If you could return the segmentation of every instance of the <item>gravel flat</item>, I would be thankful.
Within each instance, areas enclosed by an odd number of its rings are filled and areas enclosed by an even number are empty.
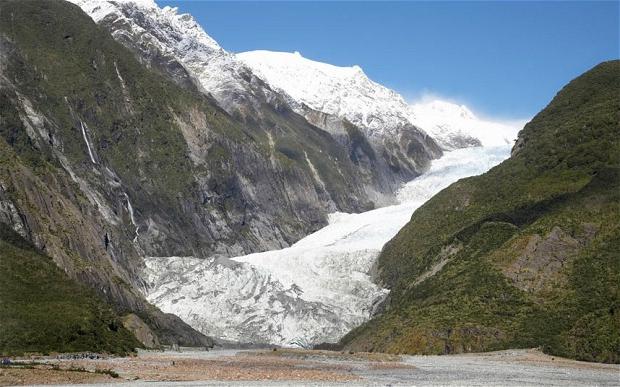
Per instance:
[[[33,385],[82,383],[82,385],[100,385],[104,383],[122,384],[128,386],[213,386],[217,385],[262,386],[332,386],[348,385],[381,386],[416,385],[483,386],[620,386],[620,365],[615,365],[581,362],[545,355],[536,350],[513,350],[485,353],[442,356],[401,356],[371,353],[357,353],[279,349],[277,351],[267,350],[228,350],[168,352],[142,351],[136,357],[69,360],[49,357],[35,360],[43,369],[10,370],[11,379],[3,379],[0,368],[0,385],[22,384]],[[107,375],[95,374],[95,370],[111,370],[118,374],[119,378],[112,378]],[[92,380],[84,376],[84,370],[92,375]],[[70,372],[83,373],[72,376]]]

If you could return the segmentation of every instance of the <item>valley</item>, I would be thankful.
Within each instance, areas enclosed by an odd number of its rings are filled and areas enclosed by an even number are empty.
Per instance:
[[[241,11],[252,6],[241,2],[229,20],[203,18],[229,2],[185,4],[196,14],[182,13],[173,0],[1,0],[0,11],[0,385],[74,384],[319,385],[617,385],[620,377],[620,62],[616,54],[572,62],[572,73],[546,63],[535,71],[518,61],[490,71],[500,54],[477,66],[461,66],[461,56],[474,56],[468,41],[446,64],[413,49],[441,32],[436,25],[392,33],[365,24],[363,34],[342,34],[356,44],[322,40],[320,52],[292,47],[230,44],[229,36],[218,42],[204,28],[225,21],[243,43],[260,34]],[[467,83],[468,104],[437,96],[424,85],[430,80],[446,88]],[[477,97],[494,107],[511,102],[507,115],[487,115]],[[531,72],[518,84],[508,75],[525,67]],[[278,7],[306,7],[305,2],[281,2]],[[401,2],[401,7],[427,7],[426,2]],[[316,8],[351,5],[319,1]],[[379,46],[367,44],[375,35],[384,36]],[[311,30],[320,35],[322,26],[315,21]],[[430,62],[434,71],[416,72]],[[580,26],[562,21],[571,32]],[[453,32],[452,40],[471,30]]]
[[[217,339],[247,343],[307,347],[324,342],[336,342],[349,331],[369,319],[389,292],[376,284],[371,272],[381,249],[408,221],[414,211],[436,193],[459,179],[483,173],[507,158],[510,152],[510,146],[497,146],[460,149],[445,153],[443,157],[432,162],[430,169],[419,177],[405,184],[397,193],[397,204],[357,214],[332,213],[327,226],[309,235],[287,248],[231,258],[207,259],[188,257],[147,257],[144,278],[147,285],[147,299],[166,312],[177,315],[194,328]]]

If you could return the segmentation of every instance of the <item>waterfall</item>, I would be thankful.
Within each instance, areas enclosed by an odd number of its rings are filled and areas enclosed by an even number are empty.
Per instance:
[[[84,140],[87,146],[88,152],[91,160],[93,164],[96,164],[92,150],[89,142],[87,136],[86,132],[85,125],[82,121],[80,121],[81,125],[81,128]]]

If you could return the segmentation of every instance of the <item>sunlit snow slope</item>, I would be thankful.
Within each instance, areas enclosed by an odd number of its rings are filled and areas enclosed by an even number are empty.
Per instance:
[[[466,106],[435,99],[430,99],[412,104],[409,107],[412,122],[417,126],[422,128],[439,142],[445,148],[459,148],[475,144],[477,139],[484,146],[494,146],[514,144],[519,130],[524,126],[527,120],[497,121],[492,121],[479,118]]]
[[[264,50],[258,50],[235,54],[236,58],[242,61],[275,90],[292,98],[291,105],[303,115],[303,111],[300,107],[305,105],[315,110],[345,118],[356,125],[367,130],[370,137],[377,136],[381,137],[394,130],[412,125],[422,129],[432,137],[446,150],[474,146],[496,146],[514,143],[517,133],[524,125],[524,121],[499,122],[479,118],[465,106],[441,100],[431,100],[408,104],[401,95],[390,89],[369,79],[359,66],[341,67],[304,58],[300,53],[277,52]]]
[[[369,79],[359,66],[342,67],[315,61],[305,58],[298,52],[293,53],[260,50],[236,54],[236,58],[245,63],[274,89],[291,97],[291,105],[304,104],[315,110],[346,119],[356,125],[367,130],[370,137],[381,137],[385,131],[396,132],[397,128],[406,125],[408,121],[407,105],[403,98],[395,92]]]
[[[510,147],[503,146],[468,148],[447,152],[444,157],[434,162],[428,172],[404,186],[399,193],[400,204],[382,208],[359,214],[336,213],[331,216],[329,225],[305,238],[288,248],[227,259],[201,259],[189,257],[154,257],[146,259],[145,278],[149,286],[147,298],[164,311],[176,314],[196,329],[220,339],[257,343],[267,343],[291,346],[303,346],[323,342],[335,342],[352,328],[369,319],[374,305],[385,297],[387,291],[374,284],[368,273],[382,246],[406,224],[414,210],[436,193],[458,179],[482,173],[509,156]]]

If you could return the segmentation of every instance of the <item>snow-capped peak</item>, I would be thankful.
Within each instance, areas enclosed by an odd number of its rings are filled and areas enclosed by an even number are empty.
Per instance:
[[[128,17],[137,11],[142,12],[153,20],[157,20],[161,24],[165,24],[166,30],[156,35],[163,37],[168,33],[172,33],[178,38],[180,43],[195,41],[214,50],[222,50],[218,43],[208,35],[190,14],[179,14],[177,7],[166,6],[161,8],[156,4],[154,0],[68,0],[79,6],[98,23],[107,16],[111,15],[115,17],[117,22],[120,19],[127,21],[132,27],[140,32],[146,32],[144,26],[138,25],[133,17],[130,21]]]
[[[415,104],[412,106],[425,106],[428,110],[440,115],[444,115],[446,117],[475,120],[477,118],[473,112],[467,107],[465,105],[453,103],[436,99],[434,99],[425,103],[419,104]]]
[[[205,32],[198,22],[196,22],[192,15],[187,13],[179,15],[177,7],[172,7],[166,6],[161,9],[161,14],[167,18],[169,23],[173,25],[177,31],[182,32],[184,36],[184,43],[189,50],[191,47],[192,40],[194,40],[205,46],[215,50],[223,50],[219,44]],[[139,0],[148,2],[151,0]]]
[[[390,128],[396,128],[407,122],[408,106],[402,97],[393,91],[369,79],[359,66],[342,67],[307,59],[298,52],[289,53],[258,50],[236,54],[236,57],[246,64],[274,89],[290,96],[299,104],[304,104],[314,110],[344,118],[359,126],[369,129],[371,136]]]
[[[116,0],[112,1],[94,0],[67,0],[81,7],[97,23],[108,15],[114,12],[119,7],[125,5],[129,5],[133,7],[145,9],[153,9],[158,8],[157,4],[152,0]]]
[[[304,104],[315,110],[345,118],[358,126],[368,129],[370,135],[385,134],[393,129],[414,125],[430,134],[436,141],[446,149],[451,149],[479,145],[495,145],[510,144],[525,122],[502,123],[480,119],[466,106],[440,100],[433,100],[409,105],[401,95],[369,79],[359,66],[341,67],[315,61],[305,58],[298,52],[290,53],[259,50],[236,54],[236,57],[248,65],[258,76],[262,78],[273,88],[292,97],[299,104]]]
[[[124,2],[129,2],[133,3],[138,6],[145,8],[156,8],[158,7],[154,0],[117,0],[115,1]]]
[[[191,15],[178,13],[177,8],[167,6],[160,9],[153,0],[70,0],[78,5],[98,23],[103,21],[115,25],[113,33],[114,37],[139,42],[148,52],[154,47],[161,53],[177,60],[205,90],[212,94],[225,109],[234,105],[238,95],[252,95],[247,75],[252,72],[288,99],[291,106],[304,116],[304,107],[348,120],[365,131],[367,135],[380,141],[386,137],[397,138],[400,131],[416,126],[424,130],[446,149],[483,144],[488,145],[510,142],[520,128],[511,124],[498,126],[491,122],[480,120],[465,106],[442,101],[409,105],[399,94],[369,79],[361,68],[356,65],[345,67],[310,60],[297,51],[292,53],[259,50],[233,55],[226,51],[204,31]]]

